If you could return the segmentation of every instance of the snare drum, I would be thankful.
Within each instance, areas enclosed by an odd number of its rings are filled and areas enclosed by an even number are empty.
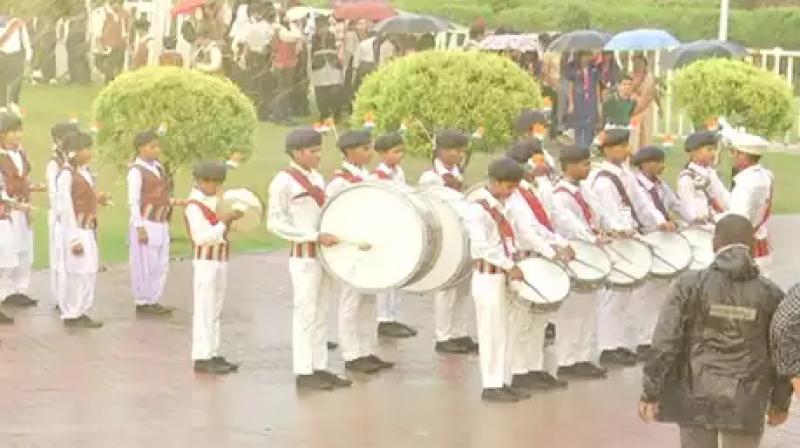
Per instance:
[[[570,278],[565,269],[556,263],[541,257],[532,257],[521,261],[516,265],[521,269],[528,284],[520,281],[513,281],[510,286],[519,298],[531,303],[534,311],[543,312],[556,311],[569,294],[570,290]]]
[[[714,260],[715,256],[713,249],[713,232],[705,228],[699,227],[690,227],[679,232],[688,242],[692,250],[693,257],[692,262],[688,268],[692,270],[700,270],[708,268]]]
[[[637,286],[646,279],[651,269],[653,261],[653,257],[650,248],[642,242],[632,239],[625,238],[621,239],[616,239],[604,246],[606,252],[610,258],[612,263],[612,271],[607,279],[607,283],[612,286],[623,287],[630,287]]]
[[[591,292],[600,289],[605,283],[612,270],[611,260],[605,251],[600,247],[594,244],[583,241],[575,240],[571,240],[569,243],[575,253],[575,259],[567,263],[568,270],[569,274],[572,279],[572,289],[579,292]]]
[[[659,278],[673,278],[688,268],[692,262],[693,258],[692,249],[688,241],[681,234],[658,231],[647,234],[640,239],[649,245],[653,255],[653,261],[650,274]]]
[[[429,204],[417,196],[385,182],[362,182],[348,187],[329,201],[321,213],[320,232],[334,235],[342,241],[334,247],[320,247],[320,259],[326,270],[336,279],[362,291],[373,292],[401,287],[422,279],[432,268],[439,255],[441,229]]]
[[[218,205],[217,212],[220,214],[236,211],[242,212],[242,217],[232,222],[230,230],[236,232],[251,232],[260,228],[263,221],[264,209],[264,205],[258,196],[250,190],[241,188],[227,190],[223,193]]]

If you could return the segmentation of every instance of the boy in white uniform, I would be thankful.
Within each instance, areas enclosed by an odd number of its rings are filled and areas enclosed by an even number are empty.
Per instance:
[[[58,123],[51,128],[51,136],[53,141],[52,156],[46,166],[45,172],[46,176],[49,202],[48,218],[49,254],[49,266],[51,293],[56,307],[59,307],[60,280],[56,266],[61,255],[61,237],[58,222],[58,216],[57,177],[66,162],[62,148],[65,138],[70,135],[79,132],[76,123],[69,122],[67,123]]]
[[[533,138],[539,141],[543,145],[545,137],[548,135],[550,123],[545,113],[541,111],[529,109],[523,109],[520,113],[515,124],[515,130],[519,138],[523,139],[528,138]],[[551,153],[542,147],[541,152],[541,160],[537,160],[533,165],[536,170],[536,177],[543,177],[552,180],[557,179],[557,169],[556,162]]]
[[[327,328],[331,281],[324,271],[317,255],[318,245],[331,246],[338,244],[338,240],[334,235],[319,233],[319,223],[325,200],[325,182],[318,170],[321,157],[321,134],[310,128],[299,128],[291,131],[286,137],[285,150],[291,161],[288,167],[278,173],[269,186],[267,229],[274,234],[291,243],[289,267],[293,290],[292,341],[293,361],[293,371],[296,376],[296,386],[300,389],[329,390],[335,387],[348,387],[351,381],[339,377],[327,371],[328,355],[326,344]]]
[[[716,156],[718,137],[717,133],[709,131],[702,131],[689,135],[684,144],[684,149],[689,155],[690,159],[685,169],[680,172],[677,182],[677,195],[685,211],[686,217],[690,224],[702,224],[713,223],[715,216],[724,213],[727,208],[729,199],[729,193],[723,184],[713,166]]]

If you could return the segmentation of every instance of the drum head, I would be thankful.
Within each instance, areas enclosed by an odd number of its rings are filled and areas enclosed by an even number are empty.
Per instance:
[[[256,194],[247,189],[231,189],[224,192],[218,206],[217,212],[221,214],[236,210],[243,212],[243,217],[232,222],[231,226],[231,230],[235,232],[251,232],[257,230],[262,224],[263,213],[264,207],[262,202]]]
[[[698,227],[694,227],[683,230],[679,233],[688,241],[692,251],[692,262],[688,268],[692,270],[700,270],[708,268],[714,260],[715,256],[713,249],[713,234],[711,231]]]
[[[387,183],[364,182],[349,187],[329,201],[322,213],[319,231],[337,236],[343,242],[333,247],[320,247],[320,258],[327,271],[335,278],[360,290],[375,291],[401,287],[416,276],[427,260],[435,256],[437,232],[432,226],[430,212],[418,198],[407,194]]]
[[[584,283],[596,283],[604,281],[612,272],[612,267],[611,260],[604,250],[596,245],[582,241],[570,241],[570,245],[575,252],[575,259],[567,264],[570,275],[574,280]]]
[[[650,244],[653,256],[653,261],[650,273],[656,277],[665,278],[671,278],[681,273],[689,267],[693,259],[691,247],[689,243],[684,237],[677,233],[657,232],[644,235],[642,239]]]
[[[523,282],[515,281],[511,283],[512,289],[523,299],[540,305],[555,304],[564,300],[570,292],[570,278],[566,271],[561,266],[547,259],[536,257],[521,260],[518,265],[523,272],[526,280],[533,288]]]
[[[419,194],[429,205],[441,229],[441,238],[437,243],[439,247],[438,255],[429,272],[418,280],[403,287],[404,291],[415,293],[425,293],[448,287],[457,283],[465,269],[469,272],[471,265],[471,258],[469,250],[469,239],[461,219],[456,210],[457,205],[453,202],[463,202],[462,195],[454,190],[442,187],[446,190],[450,190],[458,196],[453,195],[448,192],[442,192],[437,188],[426,189]]]
[[[613,285],[620,286],[632,286],[644,280],[650,272],[652,264],[652,254],[648,246],[638,241],[631,239],[616,239],[604,246],[606,252],[610,258],[612,263],[612,273],[607,277],[607,282]]]

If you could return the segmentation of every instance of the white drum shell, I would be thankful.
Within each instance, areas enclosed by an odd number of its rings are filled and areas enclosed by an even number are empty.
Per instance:
[[[588,292],[597,290],[604,286],[606,280],[612,271],[612,267],[611,260],[606,252],[600,247],[594,244],[578,240],[572,240],[569,242],[575,253],[575,260],[571,261],[567,264],[569,273],[572,280],[572,286],[575,291]]]
[[[648,246],[641,242],[631,239],[615,239],[604,247],[606,252],[610,258],[613,266],[611,274],[607,277],[607,283],[612,286],[625,287],[631,287],[639,284],[646,279],[651,269],[653,260],[652,254]]]
[[[236,232],[251,232],[256,230],[262,225],[264,210],[264,206],[260,198],[254,193],[248,189],[241,188],[227,190],[223,193],[216,211],[221,214],[236,210],[242,211],[243,215],[240,219],[233,221],[230,230]]]
[[[570,278],[565,269],[552,261],[539,257],[533,257],[520,261],[517,265],[522,271],[526,280],[538,289],[538,293],[523,282],[517,281],[511,282],[511,287],[520,298],[537,305],[558,305],[567,297],[570,291]]]
[[[715,256],[713,249],[713,232],[704,228],[696,227],[691,227],[680,232],[683,237],[687,240],[691,248],[693,256],[692,262],[688,268],[692,270],[700,270],[708,268],[714,260]]]
[[[653,260],[650,274],[659,278],[671,278],[678,275],[689,267],[693,260],[692,248],[689,243],[682,235],[672,232],[651,232],[641,238],[652,246],[649,247],[653,253]]]

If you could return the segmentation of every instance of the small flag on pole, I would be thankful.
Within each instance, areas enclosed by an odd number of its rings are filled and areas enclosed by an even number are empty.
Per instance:
[[[471,137],[474,139],[482,139],[484,135],[485,131],[484,127],[482,126],[481,126],[474,131]]]
[[[363,123],[364,128],[365,128],[370,130],[375,127],[375,118],[373,112],[369,112],[365,115],[364,120],[364,125]]]
[[[164,137],[162,136],[166,135],[168,128],[167,129],[167,124],[164,122],[162,122],[159,126],[156,132],[157,132],[158,135]]]

